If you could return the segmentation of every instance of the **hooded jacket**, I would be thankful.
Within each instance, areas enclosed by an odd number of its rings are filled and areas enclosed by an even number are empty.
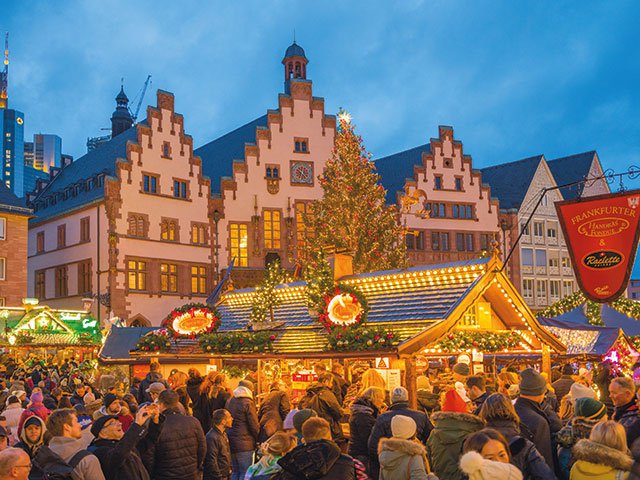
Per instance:
[[[284,470],[276,477],[281,480],[356,480],[356,471],[354,461],[350,456],[342,454],[338,445],[331,441],[325,440],[319,440],[300,445],[283,457],[277,462]]]
[[[47,409],[41,401],[37,403],[33,403],[26,409],[22,413],[19,420],[18,429],[17,435],[21,437],[22,427],[25,421],[30,417],[35,415],[40,417],[45,423],[50,413],[51,413],[49,409]]]
[[[380,467],[380,480],[426,480],[429,478],[426,469],[426,451],[423,445],[416,441],[408,440],[397,438],[384,438],[380,440],[378,451],[378,455]]]
[[[51,439],[48,446],[50,450],[64,461],[69,462],[79,451],[84,450],[87,444],[86,438],[77,439],[59,436]],[[74,480],[105,480],[98,458],[91,454],[82,459],[73,470],[73,476]]]
[[[193,405],[197,401],[199,394],[199,390],[202,383],[204,379],[200,375],[195,377],[189,377],[186,384],[187,392]]]
[[[260,426],[259,442],[264,442],[276,432],[283,429],[283,422],[291,408],[289,398],[286,392],[277,389],[269,392],[261,403],[258,414]]]
[[[458,465],[458,461],[462,451],[462,445],[466,436],[480,430],[484,427],[484,422],[481,418],[469,413],[449,412],[436,412],[431,417],[434,427],[427,442],[427,449],[429,461],[432,469],[439,478],[450,480],[461,480],[463,475]]]
[[[41,428],[41,432],[39,438],[35,443],[31,443],[27,438],[25,429],[22,430],[20,436],[20,441],[14,445],[15,448],[19,448],[23,450],[32,458],[36,455],[37,451],[44,443],[44,435],[46,431],[46,426],[44,421],[40,417],[33,415],[31,422],[35,421],[39,424]]]
[[[9,405],[8,405],[2,414],[6,419],[7,426],[11,431],[9,442],[10,445],[17,442],[19,438],[18,435],[18,427],[21,416],[24,411],[20,403],[14,403]]]
[[[231,414],[233,418],[233,423],[231,428],[227,432],[231,451],[233,455],[240,452],[250,452],[256,449],[260,427],[255,404],[251,390],[243,386],[239,386],[234,390],[233,396],[227,401],[226,408]]]
[[[626,453],[586,439],[581,439],[575,446],[573,450],[576,462],[571,469],[570,480],[619,480],[628,478],[634,460]]]
[[[364,398],[358,398],[351,404],[349,421],[350,431],[350,436],[348,448],[348,454],[361,460],[361,457],[368,457],[369,453],[368,448],[368,440],[379,413],[378,409],[368,400]]]

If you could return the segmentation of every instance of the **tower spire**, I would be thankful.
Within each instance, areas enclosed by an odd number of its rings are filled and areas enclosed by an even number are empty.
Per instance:
[[[8,108],[8,76],[9,54],[9,33],[7,32],[5,36],[4,64],[4,68],[0,73],[0,109],[4,109]]]

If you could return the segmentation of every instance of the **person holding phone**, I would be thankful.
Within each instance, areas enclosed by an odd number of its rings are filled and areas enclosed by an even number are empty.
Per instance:
[[[88,448],[99,460],[106,480],[150,480],[150,476],[144,464],[138,449],[145,450],[158,439],[162,426],[162,420],[157,405],[152,404],[141,407],[138,411],[134,421],[125,433],[117,415],[107,415],[97,418],[91,428],[92,434],[96,437]]]

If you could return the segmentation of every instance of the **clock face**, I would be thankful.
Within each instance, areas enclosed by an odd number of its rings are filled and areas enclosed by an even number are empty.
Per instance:
[[[296,184],[313,185],[313,164],[310,162],[291,162],[291,183]]]

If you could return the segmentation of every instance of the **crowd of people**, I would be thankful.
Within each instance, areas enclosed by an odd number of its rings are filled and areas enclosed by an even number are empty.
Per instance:
[[[410,399],[406,388],[398,386],[388,389],[383,377],[373,368],[347,380],[341,364],[315,365],[315,378],[302,396],[295,396],[283,380],[272,381],[267,392],[258,396],[255,381],[260,372],[254,372],[233,386],[224,373],[213,371],[204,376],[195,368],[185,373],[175,369],[165,380],[157,363],[151,363],[149,373],[122,392],[108,374],[98,380],[84,376],[72,361],[59,366],[11,367],[0,380],[0,480],[104,480],[277,480],[310,479],[355,480],[520,480],[597,480],[640,479],[640,464],[635,461],[630,448],[640,435],[639,393],[631,377],[613,376],[607,364],[601,364],[596,372],[566,364],[552,379],[532,368],[502,370],[497,376],[472,375],[468,363],[458,363],[442,376],[419,375],[415,399]]]

